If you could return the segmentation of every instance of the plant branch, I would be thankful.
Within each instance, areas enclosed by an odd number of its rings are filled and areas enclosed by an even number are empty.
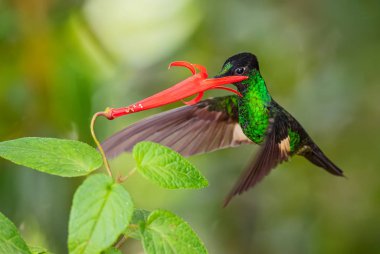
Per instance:
[[[120,249],[125,242],[126,242],[127,238],[124,234],[120,239],[115,245],[114,247],[118,249]]]
[[[136,167],[134,168],[125,176],[121,176],[118,178],[118,182],[121,183],[123,182],[132,175],[136,172],[137,168]]]

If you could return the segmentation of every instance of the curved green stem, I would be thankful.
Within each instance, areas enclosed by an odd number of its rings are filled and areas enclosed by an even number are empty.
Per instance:
[[[103,149],[95,134],[94,128],[95,122],[98,116],[106,116],[106,113],[104,112],[98,112],[94,114],[92,118],[90,127],[91,131],[91,134],[95,143],[96,144],[98,149],[102,156],[104,164],[109,175],[110,176],[112,177],[112,172],[109,165],[108,161],[106,157]]]

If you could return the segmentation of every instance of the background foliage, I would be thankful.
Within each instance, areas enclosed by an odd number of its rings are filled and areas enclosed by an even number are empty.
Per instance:
[[[211,253],[316,253],[379,252],[380,224],[380,184],[378,178],[380,139],[378,133],[380,120],[378,63],[380,58],[380,2],[347,0],[327,1],[246,1],[146,0],[140,1],[96,0],[80,1],[14,0],[0,2],[0,106],[1,110],[0,141],[26,136],[47,136],[65,138],[77,138],[86,142],[91,142],[88,126],[91,114],[108,106],[122,106],[152,94],[188,76],[186,70],[177,69],[168,72],[166,66],[172,60],[184,60],[200,63],[208,67],[210,75],[217,72],[226,58],[240,51],[251,51],[259,57],[261,71],[273,96],[299,120],[330,157],[345,171],[348,179],[341,179],[330,176],[300,158],[280,166],[254,190],[234,200],[227,209],[221,208],[224,197],[256,150],[256,146],[246,146],[194,157],[190,159],[209,179],[209,188],[199,190],[165,191],[135,174],[128,182],[128,189],[136,199],[136,206],[150,210],[161,208],[170,210],[186,219],[203,240]],[[69,209],[73,193],[82,179],[68,179],[46,175],[0,160],[0,210],[17,225],[26,241],[59,253],[65,252]],[[103,120],[98,122],[97,131],[103,139],[129,123],[173,106],[146,112],[110,122]],[[124,155],[112,162],[115,168],[128,170],[133,164],[132,155]],[[131,254],[141,250],[141,246],[132,239],[125,247]],[[212,92],[211,97],[222,93]]]

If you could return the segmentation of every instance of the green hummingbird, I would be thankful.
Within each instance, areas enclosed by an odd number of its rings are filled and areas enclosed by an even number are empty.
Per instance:
[[[226,206],[235,195],[239,195],[254,186],[274,168],[280,163],[287,160],[294,155],[299,155],[304,157],[314,164],[337,176],[344,176],[343,171],[339,168],[327,157],[310,137],[298,121],[272,98],[268,90],[259,68],[259,64],[256,56],[250,53],[239,53],[226,60],[220,73],[215,77],[238,76],[248,76],[248,79],[233,84],[242,96],[233,95],[207,99],[194,104],[174,109],[149,117],[129,126],[107,139],[102,145],[107,156],[113,157],[124,151],[131,151],[134,145],[141,141],[146,140],[160,143],[169,147],[186,156],[209,152],[224,148],[256,143],[261,146],[255,158],[243,173],[226,198],[224,205]]]

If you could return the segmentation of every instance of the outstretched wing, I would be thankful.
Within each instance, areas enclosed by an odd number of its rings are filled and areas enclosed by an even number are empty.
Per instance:
[[[288,135],[288,122],[284,115],[280,114],[271,118],[266,139],[252,163],[249,166],[243,173],[231,191],[225,199],[224,206],[227,206],[230,201],[235,195],[239,195],[252,187],[264,177],[281,162],[288,159],[291,154],[290,143],[290,139]]]
[[[237,99],[235,95],[231,96],[219,97],[205,100],[190,106],[185,106],[171,110],[149,117],[127,127],[104,141],[102,145],[105,152],[108,157],[114,157],[125,151],[130,151],[137,142],[144,141],[153,141],[167,146],[186,156],[202,153],[204,153],[223,148],[237,146],[244,143],[253,143],[244,134],[238,123]]]

